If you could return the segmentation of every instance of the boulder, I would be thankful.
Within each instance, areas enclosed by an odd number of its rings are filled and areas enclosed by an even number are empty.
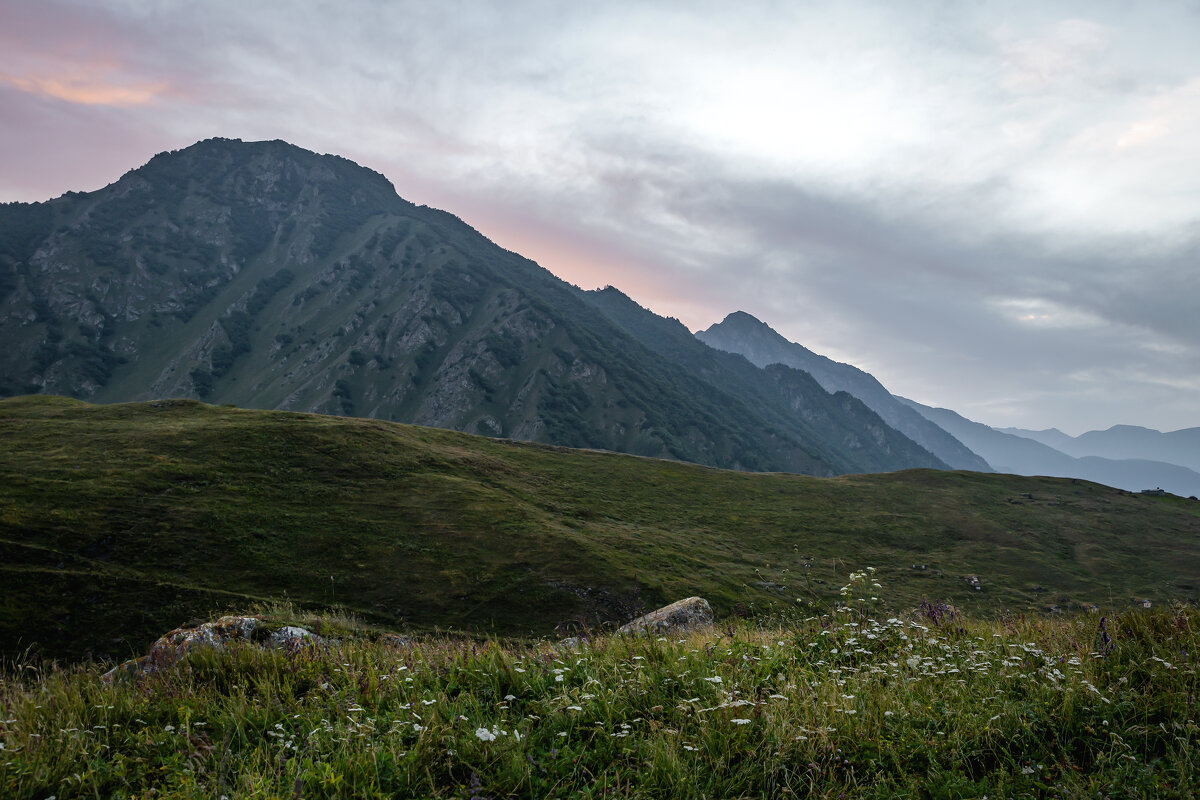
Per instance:
[[[714,622],[714,614],[708,602],[701,597],[691,597],[676,602],[635,619],[620,628],[619,632],[623,634],[632,634],[643,633],[650,634],[677,633],[711,626]]]
[[[103,675],[103,679],[110,682],[119,677],[127,677],[151,673],[171,666],[188,653],[199,648],[220,649],[236,641],[252,645],[286,649],[294,651],[306,646],[326,644],[326,640],[303,628],[286,625],[266,635],[257,635],[263,623],[262,617],[229,615],[194,627],[183,627],[172,630],[154,642],[145,656],[122,663]]]

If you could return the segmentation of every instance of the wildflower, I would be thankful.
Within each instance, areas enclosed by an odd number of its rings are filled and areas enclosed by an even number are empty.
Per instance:
[[[475,732],[476,737],[482,741],[488,742],[496,740],[496,734],[490,731],[486,728],[480,727]],[[564,733],[559,735],[565,735]]]
[[[720,676],[713,676],[704,678],[705,681],[713,683],[722,683],[723,681]]]
[[[1032,766],[1025,766],[1021,771],[1023,775],[1027,775],[1032,774],[1036,771]]]
[[[743,718],[735,718],[730,721],[737,725],[741,725],[750,724],[751,720]]]

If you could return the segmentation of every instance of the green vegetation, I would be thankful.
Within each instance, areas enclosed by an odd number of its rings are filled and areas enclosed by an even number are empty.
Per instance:
[[[726,472],[682,463],[510,442],[380,421],[214,407],[181,400],[104,406],[42,396],[0,400],[0,639],[0,652],[14,657],[28,649],[58,658],[128,657],[183,620],[285,596],[310,611],[337,604],[374,623],[420,631],[438,626],[517,636],[625,621],[636,611],[699,593],[725,615],[742,608],[751,615],[831,601],[849,565],[877,564],[898,605],[914,608],[923,597],[941,598],[975,614],[1084,605],[1127,607],[1134,599],[1195,600],[1200,569],[1200,504],[1172,497],[1143,497],[1080,481],[926,470],[820,479],[794,475]]]
[[[351,621],[307,618],[286,607],[259,609],[271,627],[296,622],[341,636],[337,644],[289,653],[246,646],[192,653],[175,666],[142,678],[103,682],[96,667],[17,666],[0,680],[0,793],[9,798],[142,797],[175,798],[264,797],[715,798],[748,797],[1194,797],[1200,790],[1200,612],[1183,608],[1125,611],[1103,621],[1095,613],[1055,619],[1008,617],[992,622],[957,619],[930,605],[924,614],[904,616],[845,608],[803,620],[721,623],[716,630],[664,637],[601,636],[576,647],[428,636],[407,647],[355,632]],[[860,588],[880,593],[869,573],[859,573]]]

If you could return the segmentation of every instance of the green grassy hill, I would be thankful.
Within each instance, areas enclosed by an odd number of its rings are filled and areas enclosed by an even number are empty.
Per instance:
[[[543,634],[581,619],[614,621],[685,595],[703,594],[721,614],[814,602],[827,607],[850,569],[875,565],[896,603],[915,604],[925,595],[977,612],[1089,603],[1128,606],[1134,598],[1195,600],[1200,569],[1200,504],[1172,497],[1142,497],[1082,481],[926,470],[820,479],[794,475],[728,472],[670,461],[518,443],[374,420],[234,409],[178,400],[101,406],[61,398],[21,397],[0,402],[0,651],[11,656],[29,646],[55,657],[127,656],[186,619],[284,595],[305,609],[339,604],[380,625],[421,629],[440,626],[510,635]]]

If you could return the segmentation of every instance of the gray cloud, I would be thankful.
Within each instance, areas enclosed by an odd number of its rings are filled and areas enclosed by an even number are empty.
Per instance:
[[[1079,430],[1124,422],[1168,428],[1200,424],[1200,318],[1189,305],[1200,293],[1200,56],[1194,52],[1200,19],[1190,3],[925,3],[749,4],[618,3],[587,6],[556,3],[278,3],[48,2],[0,6],[0,41],[7,55],[0,79],[0,149],[23,154],[0,171],[0,199],[41,199],[69,189],[93,188],[160,151],[212,135],[285,139],[317,151],[339,153],[388,174],[404,197],[454,211],[491,237],[582,286],[615,284],[654,309],[700,328],[741,307],[816,350],[859,364],[900,392],[995,423]]]

